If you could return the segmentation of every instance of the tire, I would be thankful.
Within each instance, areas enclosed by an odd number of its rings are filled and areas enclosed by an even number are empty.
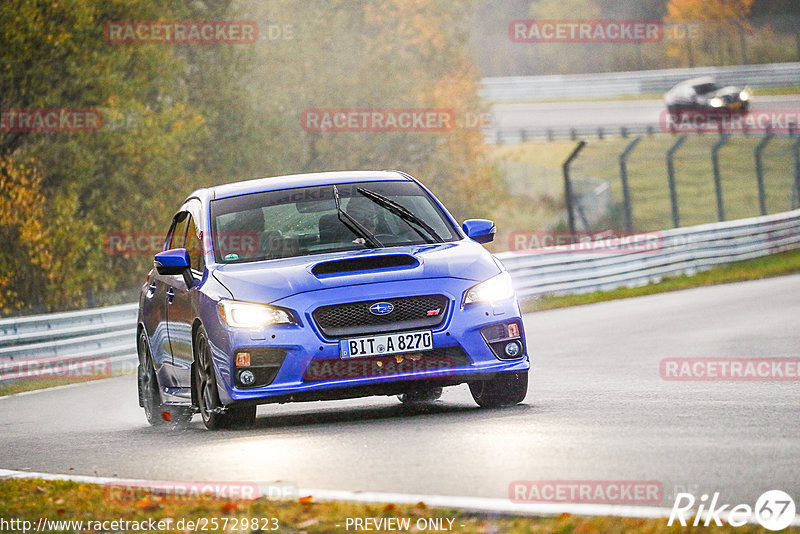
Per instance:
[[[195,337],[195,363],[193,367],[194,378],[193,382],[194,396],[204,424],[208,430],[216,430],[224,428],[246,428],[251,426],[255,423],[256,406],[232,406],[221,412],[222,406],[218,393],[216,376],[207,333],[201,325]]]
[[[411,404],[431,402],[438,400],[441,396],[443,391],[443,387],[434,387],[436,388],[421,389],[399,394],[397,396],[401,403],[406,404]]]
[[[473,398],[478,405],[485,408],[489,408],[515,405],[521,403],[526,397],[528,385],[528,371],[499,373],[488,379],[470,382],[469,387]]]
[[[190,421],[192,416],[192,411],[190,407],[164,405],[161,399],[157,376],[155,372],[151,351],[145,334],[141,331],[138,342],[139,361],[137,377],[140,404],[144,409],[148,423],[154,426],[179,426],[184,425]]]

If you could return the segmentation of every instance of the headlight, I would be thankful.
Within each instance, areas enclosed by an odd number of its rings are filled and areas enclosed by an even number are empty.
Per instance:
[[[709,103],[712,107],[717,108],[721,107],[725,104],[724,103],[723,99],[719,97],[712,97],[714,98],[710,99]]]
[[[286,311],[282,309],[267,305],[243,302],[231,300],[220,300],[218,306],[220,315],[224,322],[229,326],[239,328],[256,328],[270,325],[281,324],[286,324],[294,322],[290,314]]]
[[[741,101],[748,101],[750,97],[750,95],[749,91],[745,90],[744,90],[740,92],[739,96]]]
[[[474,286],[467,291],[464,298],[464,305],[479,302],[486,302],[491,303],[507,299],[514,296],[514,291],[511,278],[507,271],[486,280]]]

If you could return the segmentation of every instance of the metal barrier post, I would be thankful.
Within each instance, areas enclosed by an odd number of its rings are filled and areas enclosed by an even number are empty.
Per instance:
[[[673,227],[676,228],[680,227],[679,207],[677,193],[674,166],[674,156],[677,151],[684,143],[688,137],[688,134],[682,134],[668,150],[666,154],[666,161],[668,176],[668,180],[670,191],[670,196],[672,213]]]
[[[638,136],[630,142],[624,150],[619,156],[620,172],[622,187],[624,206],[626,232],[633,233],[633,224],[631,200],[628,182],[627,163],[627,159],[636,146],[641,140],[641,136]]]
[[[792,146],[792,152],[794,163],[794,180],[792,206],[800,206],[800,137],[798,137]]]
[[[573,210],[573,196],[571,183],[569,175],[569,168],[572,162],[587,143],[581,139],[565,161],[562,166],[564,180],[565,194],[565,200],[568,217],[569,228],[572,236],[575,234],[575,222]]]
[[[774,136],[770,130],[768,130],[755,149],[755,166],[758,190],[760,212],[762,216],[767,214],[765,185],[764,182],[763,159],[763,152],[767,145]]]
[[[718,154],[720,149],[728,142],[729,136],[728,134],[722,134],[718,142],[712,147],[712,161],[714,178],[716,193],[718,219],[720,222],[725,221],[725,215],[720,172],[719,165],[719,159]]]

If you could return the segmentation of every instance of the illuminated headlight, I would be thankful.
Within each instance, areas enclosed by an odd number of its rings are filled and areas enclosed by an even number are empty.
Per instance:
[[[503,272],[474,286],[466,292],[464,299],[464,305],[481,302],[491,303],[507,299],[514,296],[514,292],[511,277],[507,272]]]
[[[282,309],[267,305],[243,302],[231,300],[221,300],[218,305],[220,315],[224,322],[229,326],[239,328],[255,328],[272,325],[281,324],[288,324],[294,322],[290,314],[286,311]]]
[[[719,97],[715,97],[711,99],[710,99],[709,103],[712,107],[717,108],[721,107],[725,104],[724,103],[723,99]]]
[[[739,96],[740,100],[744,101],[748,101],[750,97],[750,95],[749,91],[745,90],[744,90],[740,92]]]

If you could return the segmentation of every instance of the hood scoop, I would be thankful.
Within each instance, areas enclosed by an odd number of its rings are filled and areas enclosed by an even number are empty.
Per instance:
[[[373,272],[387,270],[408,269],[412,269],[419,266],[420,262],[415,257],[405,254],[385,255],[364,256],[356,258],[345,259],[322,262],[314,265],[310,272],[319,278],[324,278],[332,276],[343,275],[356,274],[364,272]]]

